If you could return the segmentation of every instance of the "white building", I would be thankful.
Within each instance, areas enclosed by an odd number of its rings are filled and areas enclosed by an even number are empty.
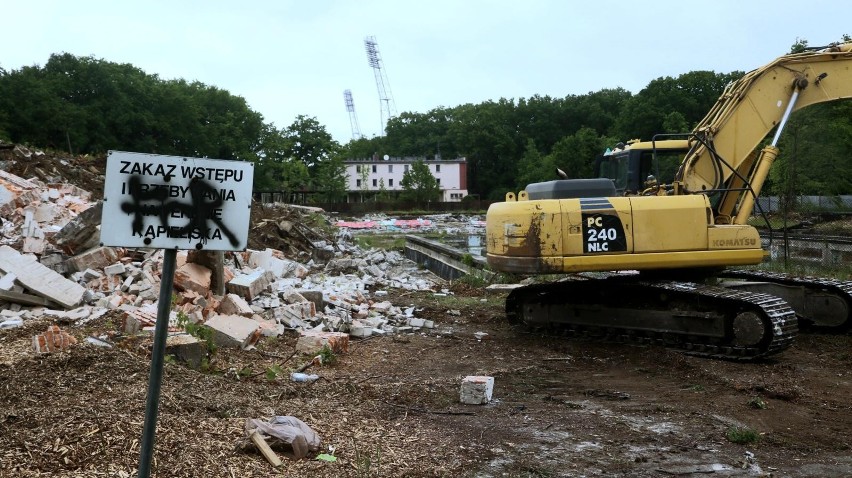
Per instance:
[[[401,183],[405,174],[419,158],[388,158],[357,161],[345,161],[347,180],[347,189],[350,202],[363,200],[367,196],[371,197],[377,193],[383,188],[392,195],[396,195],[403,190]],[[467,195],[467,171],[465,158],[449,160],[423,160],[430,172],[436,179],[441,192],[441,201],[448,202],[457,202]]]

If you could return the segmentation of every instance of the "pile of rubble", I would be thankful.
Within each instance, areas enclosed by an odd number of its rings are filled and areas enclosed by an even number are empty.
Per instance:
[[[213,338],[219,345],[250,348],[263,336],[278,336],[289,330],[299,331],[305,352],[326,344],[345,349],[349,336],[364,337],[376,334],[406,333],[435,324],[416,317],[412,307],[401,308],[386,300],[387,289],[435,290],[434,278],[397,252],[366,251],[353,244],[347,230],[333,236],[305,225],[299,218],[309,214],[314,221],[317,210],[263,206],[255,208],[265,216],[252,226],[250,237],[260,234],[275,235],[275,241],[288,247],[251,248],[239,253],[226,253],[221,272],[208,268],[195,251],[178,253],[170,327],[175,333],[200,323],[213,330]],[[60,323],[81,325],[108,314],[119,321],[124,334],[152,331],[156,321],[162,269],[162,250],[133,250],[99,245],[100,203],[92,199],[92,194],[71,184],[46,182],[38,177],[23,178],[0,169],[0,302],[0,328],[17,327],[32,318],[50,316]],[[37,351],[52,351],[75,341],[53,339],[62,336],[62,330],[51,330],[33,339]],[[198,342],[189,336],[170,336],[170,344],[179,347]],[[214,295],[210,288],[218,273],[226,289],[223,295]]]

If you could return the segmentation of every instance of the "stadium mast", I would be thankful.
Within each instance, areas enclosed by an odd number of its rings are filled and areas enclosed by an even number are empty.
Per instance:
[[[352,132],[352,139],[355,140],[360,139],[362,136],[355,109],[352,95],[350,90],[348,89],[344,91],[344,97],[346,108],[349,114],[350,124]]]
[[[397,114],[388,78],[384,70],[382,60],[378,50],[377,43],[374,36],[370,36],[365,39],[365,47],[369,64],[373,68],[380,102],[380,115],[383,135],[385,132],[387,121]]]

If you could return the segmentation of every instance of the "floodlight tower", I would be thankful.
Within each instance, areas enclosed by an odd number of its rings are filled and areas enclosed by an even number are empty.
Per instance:
[[[373,68],[377,86],[380,102],[380,112],[382,131],[384,133],[387,121],[396,115],[396,109],[387,76],[383,69],[383,64],[378,49],[375,37],[370,36],[365,39],[365,47],[367,54],[369,64]]]
[[[349,114],[350,124],[352,132],[352,139],[355,140],[360,139],[362,136],[360,128],[355,110],[351,90],[344,90],[344,97],[346,108]]]

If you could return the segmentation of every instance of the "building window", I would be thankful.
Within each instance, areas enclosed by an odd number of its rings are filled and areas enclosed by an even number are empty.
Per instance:
[[[372,172],[375,173],[377,172],[377,165],[373,164],[375,165],[372,165]]]
[[[356,172],[359,173],[361,172],[361,165],[356,165]]]
[[[440,165],[438,164],[435,165],[435,170],[436,172],[440,172]]]
[[[439,186],[441,185],[441,181],[440,178],[436,178],[437,184]]]
[[[405,165],[404,166],[404,172],[406,172],[406,174],[409,170],[409,165],[407,164]]]
[[[393,172],[393,165],[390,165],[389,163],[388,168],[388,172],[391,173]]]
[[[389,187],[393,187],[393,179],[391,178],[390,177],[388,181]]]
[[[361,187],[361,181],[362,183],[361,179],[357,179],[356,181],[356,185],[357,187]]]
[[[373,179],[372,182],[373,187],[377,187],[377,179]]]

